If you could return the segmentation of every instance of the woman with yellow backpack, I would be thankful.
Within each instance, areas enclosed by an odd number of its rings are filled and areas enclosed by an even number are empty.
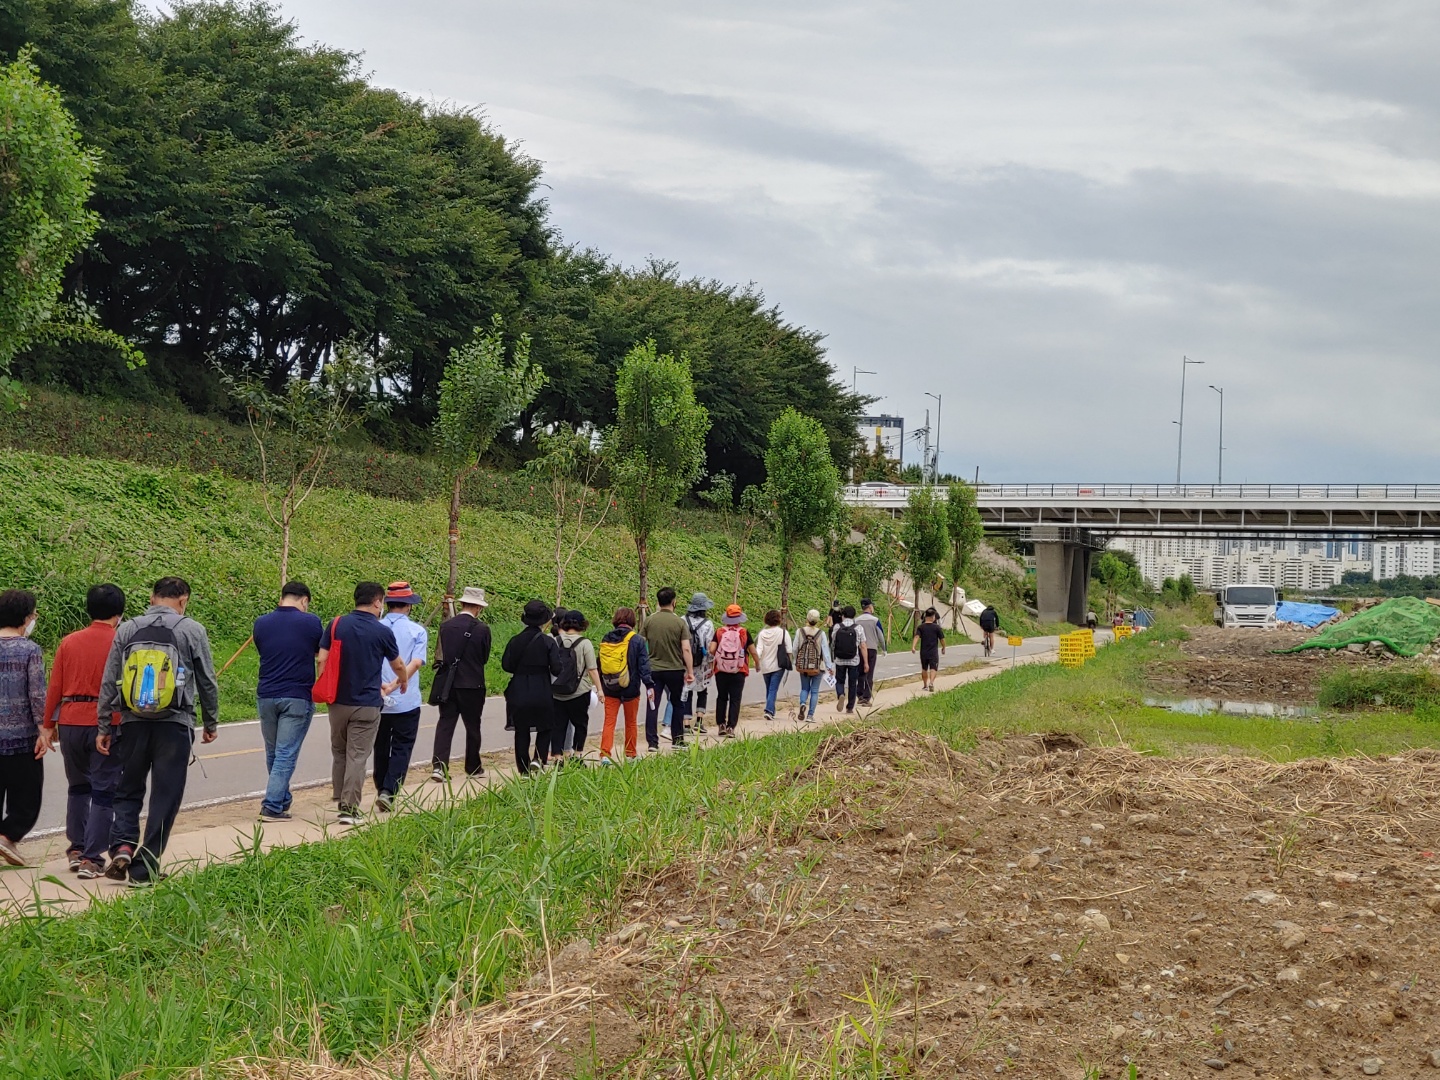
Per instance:
[[[613,747],[616,723],[622,707],[624,711],[624,753],[627,760],[636,758],[638,750],[638,712],[641,686],[649,696],[654,694],[654,684],[646,642],[634,630],[638,618],[632,608],[616,609],[612,622],[612,630],[603,637],[598,649],[598,667],[604,704],[604,715],[600,753],[602,763],[614,764]]]

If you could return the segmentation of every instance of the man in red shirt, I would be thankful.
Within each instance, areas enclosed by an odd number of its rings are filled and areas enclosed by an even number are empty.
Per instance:
[[[126,603],[123,591],[111,583],[90,587],[85,605],[92,620],[91,626],[66,636],[57,648],[48,685],[43,729],[52,746],[58,741],[69,787],[66,824],[68,869],[87,879],[102,877],[113,817],[113,800],[123,761],[120,755],[99,753],[96,746],[97,705],[104,668]],[[112,732],[121,735],[118,726]]]

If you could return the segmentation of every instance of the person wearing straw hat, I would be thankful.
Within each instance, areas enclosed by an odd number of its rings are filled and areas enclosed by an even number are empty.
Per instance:
[[[716,713],[718,731],[721,738],[733,738],[738,722],[744,686],[752,664],[758,668],[759,662],[744,625],[748,618],[738,604],[732,604],[727,607],[722,620],[722,627],[716,639],[715,659]]]
[[[486,670],[492,647],[491,629],[479,617],[489,607],[483,587],[468,586],[459,599],[460,612],[440,625],[438,635],[439,645],[437,661],[444,666],[436,673],[435,681],[440,697],[432,689],[432,702],[440,706],[432,756],[432,780],[442,783],[447,779],[452,743],[457,720],[463,721],[465,735],[464,766],[466,776],[478,777],[485,775],[481,757],[481,724],[486,695]]]
[[[548,763],[555,712],[552,693],[552,678],[562,673],[554,639],[542,629],[553,619],[553,611],[541,600],[533,599],[525,604],[522,615],[523,630],[509,640],[502,656],[501,668],[512,676],[504,694],[514,729],[515,761],[520,775],[529,774],[536,765],[542,768]],[[535,737],[533,761],[531,754],[532,731]]]
[[[381,621],[394,635],[407,682],[403,683],[398,679],[382,684],[383,703],[374,748],[374,779],[377,791],[376,808],[381,811],[389,811],[408,771],[418,732],[421,704],[419,672],[427,660],[428,630],[410,618],[410,610],[423,599],[404,581],[396,581],[387,586],[385,598],[386,613]]]

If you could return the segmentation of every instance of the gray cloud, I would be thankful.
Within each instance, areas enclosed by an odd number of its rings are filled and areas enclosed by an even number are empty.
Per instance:
[[[1440,10],[1421,0],[1344,4],[1219,2],[1199,8],[1046,0],[1002,7],[966,2],[847,4],[726,2],[703,9],[647,2],[414,0],[401,24],[380,0],[293,0],[286,8],[309,36],[363,52],[378,81],[418,94],[484,106],[500,127],[546,164],[556,222],[568,237],[635,263],[652,254],[677,260],[683,272],[757,284],[795,320],[824,331],[836,370],[877,369],[860,384],[916,425],[933,391],[945,394],[945,465],[995,478],[1163,478],[1173,475],[1180,354],[1204,358],[1187,411],[1186,478],[1213,476],[1216,400],[1207,383],[1227,387],[1227,474],[1236,479],[1433,479],[1440,470],[1440,429],[1430,419],[1440,387],[1435,342],[1440,341],[1440,73]]]

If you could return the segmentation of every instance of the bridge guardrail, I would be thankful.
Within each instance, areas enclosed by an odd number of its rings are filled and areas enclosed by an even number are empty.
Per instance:
[[[983,499],[1024,499],[1049,498],[1110,500],[1119,499],[1182,499],[1257,500],[1296,499],[1375,501],[1440,501],[1440,484],[1121,484],[1107,483],[1085,484],[1002,484],[980,484],[976,494]],[[844,488],[844,497],[851,502],[889,502],[896,499],[907,499],[917,485],[887,485],[883,487],[852,486]],[[936,488],[943,498],[946,489],[942,485]]]

